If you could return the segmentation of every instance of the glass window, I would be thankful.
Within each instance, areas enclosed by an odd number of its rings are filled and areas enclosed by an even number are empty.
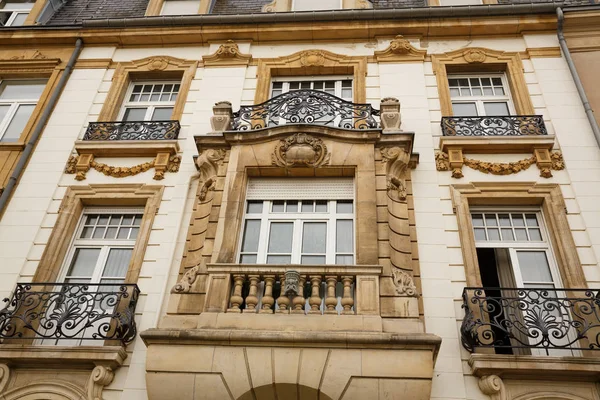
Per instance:
[[[0,22],[1,26],[22,26],[27,18],[30,11],[35,3],[35,0],[0,0]]]
[[[511,115],[512,105],[505,77],[502,73],[502,75],[472,75],[468,76],[456,75],[449,75],[448,81],[454,116],[506,116]]]
[[[45,88],[46,84],[46,80],[6,80],[0,82],[0,142],[14,142],[19,140],[34,111],[40,97]]]
[[[200,5],[200,0],[165,0],[160,15],[187,15],[198,14]]]
[[[180,81],[166,81],[164,82],[133,82],[128,90],[123,108],[121,120],[125,121],[163,121],[170,120],[180,88]]]
[[[310,79],[280,78],[273,80],[272,85],[271,98],[287,92],[297,90],[313,90],[322,91],[351,102],[353,101],[353,82],[351,77],[340,77],[333,76],[331,77],[321,77],[318,79]]]
[[[341,0],[293,0],[292,11],[304,11],[327,10],[333,10],[342,8]]]
[[[543,241],[538,213],[510,212],[501,213],[495,212],[475,212],[471,214],[474,233],[476,241],[525,242],[539,242]]]

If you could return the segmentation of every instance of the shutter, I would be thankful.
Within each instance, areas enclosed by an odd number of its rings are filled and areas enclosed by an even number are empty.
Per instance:
[[[303,179],[285,178],[281,179],[257,178],[250,178],[247,190],[247,200],[354,200],[354,185],[353,178],[325,178]]]

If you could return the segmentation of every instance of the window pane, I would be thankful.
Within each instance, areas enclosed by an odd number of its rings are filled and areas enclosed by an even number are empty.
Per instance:
[[[351,201],[337,201],[337,205],[336,210],[337,213],[352,213],[353,211],[353,202]]]
[[[164,4],[161,15],[186,15],[197,14],[199,10],[199,0],[166,0]]]
[[[349,253],[353,252],[353,220],[336,220],[336,252],[340,252]]]
[[[8,0],[0,3],[0,8],[6,9],[17,10],[27,10],[32,9],[33,5],[35,2],[35,0]]]
[[[522,276],[524,282],[552,282],[552,280],[548,260],[544,251],[517,251],[519,265]]]
[[[28,15],[28,13],[17,13],[16,16],[10,25],[11,26],[23,26]]]
[[[475,239],[478,240],[484,241],[488,239],[486,239],[485,229],[483,228],[476,228],[474,229]]]
[[[528,241],[527,233],[525,229],[515,229],[515,231],[516,237],[518,241]]]
[[[273,201],[272,208],[272,212],[284,212],[285,201]]]
[[[523,216],[520,214],[512,214],[512,219],[514,227],[515,226],[525,226]]]
[[[538,225],[538,223],[537,218],[535,214],[526,214],[526,222],[528,227],[537,227]]]
[[[130,230],[130,228],[120,228],[117,237],[119,239],[128,239]]]
[[[241,263],[250,264],[255,264],[257,261],[257,256],[255,255],[242,255],[240,261]]]
[[[173,107],[168,107],[170,108],[156,108],[152,116],[152,121],[162,121],[171,120],[171,118],[173,111]]]
[[[504,241],[514,241],[514,237],[512,229],[501,229],[502,239]]]
[[[75,252],[71,265],[69,269],[68,276],[85,277],[91,277],[95,268],[100,253],[100,249],[93,249],[77,248]]]
[[[542,239],[541,234],[539,229],[529,229],[529,234],[531,242],[532,241],[542,241]]]
[[[326,260],[326,256],[302,256],[301,259],[301,264],[325,264]]]
[[[292,247],[292,240],[293,222],[274,222],[271,223],[268,248],[268,253],[291,253]]]
[[[102,275],[103,277],[124,278],[126,275],[128,269],[129,263],[131,259],[132,249],[111,249]]]
[[[125,111],[123,118],[123,121],[144,121],[147,109],[148,108],[127,108]]]
[[[484,105],[486,115],[491,116],[506,116],[510,115],[508,107],[508,104],[505,102],[485,102]]]
[[[486,214],[485,216],[486,220],[486,222],[485,220],[487,226],[497,226],[496,214]]]
[[[107,229],[106,236],[104,236],[108,239],[114,239],[116,238],[117,230],[119,230],[115,227],[110,227]]]
[[[453,112],[454,116],[476,116],[478,115],[475,103],[454,103],[452,104],[453,108]]]
[[[490,241],[499,241],[500,239],[500,237],[498,229],[488,229],[488,236]]]
[[[286,207],[286,212],[294,213],[298,212],[298,202],[296,201],[288,201]]]
[[[316,206],[315,211],[318,212],[327,212],[327,201],[316,201],[315,208]]]
[[[313,212],[313,201],[304,201],[302,202],[301,211],[304,212]]]
[[[134,240],[136,239],[139,232],[139,228],[131,228],[131,231],[129,237],[130,240]]]
[[[473,226],[483,226],[483,215],[481,214],[472,214],[472,220]]]
[[[247,220],[245,225],[242,244],[242,252],[257,252],[258,248],[259,235],[261,222],[260,220]]]
[[[305,222],[303,226],[302,249],[302,253],[326,253],[326,242],[327,224],[324,222]]]
[[[353,256],[351,255],[337,255],[336,258],[336,264],[341,265],[351,265],[354,263]]]
[[[8,111],[10,108],[10,106],[8,105],[0,105],[0,123],[2,122],[8,112]]]
[[[262,213],[263,206],[263,202],[261,201],[250,201],[247,206],[247,210],[246,212],[250,214],[253,213]]]
[[[267,257],[267,264],[290,264],[291,262],[291,256],[271,256],[271,255]]]
[[[33,80],[31,81],[4,81],[0,86],[0,99],[5,100],[21,99],[38,100],[46,85],[46,81]]]
[[[13,117],[7,129],[2,137],[2,141],[7,142],[17,141],[20,137],[24,128],[29,120],[32,113],[35,108],[35,105],[20,105],[18,108],[16,113]]]
[[[104,238],[104,234],[106,229],[103,227],[97,227],[94,232],[93,234],[93,238],[96,239],[100,239]]]
[[[511,226],[509,214],[499,214],[498,216],[500,223],[501,226]]]

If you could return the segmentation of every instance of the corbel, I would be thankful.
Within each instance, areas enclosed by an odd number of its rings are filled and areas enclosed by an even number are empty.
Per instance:
[[[507,395],[504,384],[502,380],[499,376],[495,375],[488,375],[480,378],[478,384],[479,387],[483,393],[490,396],[492,400],[507,400]]]
[[[401,35],[397,35],[390,43],[388,47],[385,50],[373,52],[378,63],[385,62],[407,62],[424,61],[424,60],[428,51],[415,48],[410,42]]]
[[[244,54],[240,52],[239,47],[233,40],[228,40],[219,47],[215,53],[208,55],[202,57],[203,63],[205,67],[218,66],[233,66],[248,65],[252,59],[252,55],[248,54]]]
[[[114,378],[114,371],[110,367],[99,365],[94,368],[92,372],[87,386],[88,392],[88,400],[99,400],[103,399],[102,393],[104,388],[112,382]]]
[[[381,148],[382,161],[386,166],[386,170],[387,190],[389,195],[402,201],[405,201],[407,196],[406,183],[406,170],[410,167],[411,155],[405,149],[398,147]]]
[[[199,200],[204,201],[209,191],[214,190],[218,174],[218,168],[224,162],[226,155],[226,149],[208,149],[203,151],[202,151],[196,160],[196,167],[200,174],[200,181],[201,189],[199,195]]]

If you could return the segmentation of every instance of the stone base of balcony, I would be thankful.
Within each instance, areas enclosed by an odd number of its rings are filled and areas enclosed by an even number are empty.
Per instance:
[[[186,400],[231,398],[240,400],[261,399],[338,399],[343,395],[345,399],[383,399],[394,393],[410,394],[409,399],[426,400],[430,398],[433,368],[441,339],[433,334],[394,334],[381,332],[265,331],[234,329],[151,329],[140,334],[148,348],[146,370],[148,396],[150,400],[172,398]]]
[[[496,137],[490,136],[448,136],[440,137],[439,147],[442,151],[447,153],[452,148],[460,148],[466,153],[490,154],[507,153],[531,153],[536,149],[546,149],[551,150],[554,145],[555,139],[554,135],[542,135],[536,136],[530,135],[528,136],[500,136]]]
[[[97,365],[103,365],[114,369],[122,365],[128,355],[122,346],[102,346],[102,342],[98,342],[98,346],[65,346],[4,344],[0,345],[0,363],[5,363],[15,366],[46,366],[54,368],[71,368],[75,367],[86,368],[86,367],[93,368]]]
[[[96,157],[154,157],[159,153],[167,153],[171,155],[175,155],[181,150],[177,140],[120,140],[98,141],[80,141],[75,141],[75,149],[78,154],[92,154]]]

